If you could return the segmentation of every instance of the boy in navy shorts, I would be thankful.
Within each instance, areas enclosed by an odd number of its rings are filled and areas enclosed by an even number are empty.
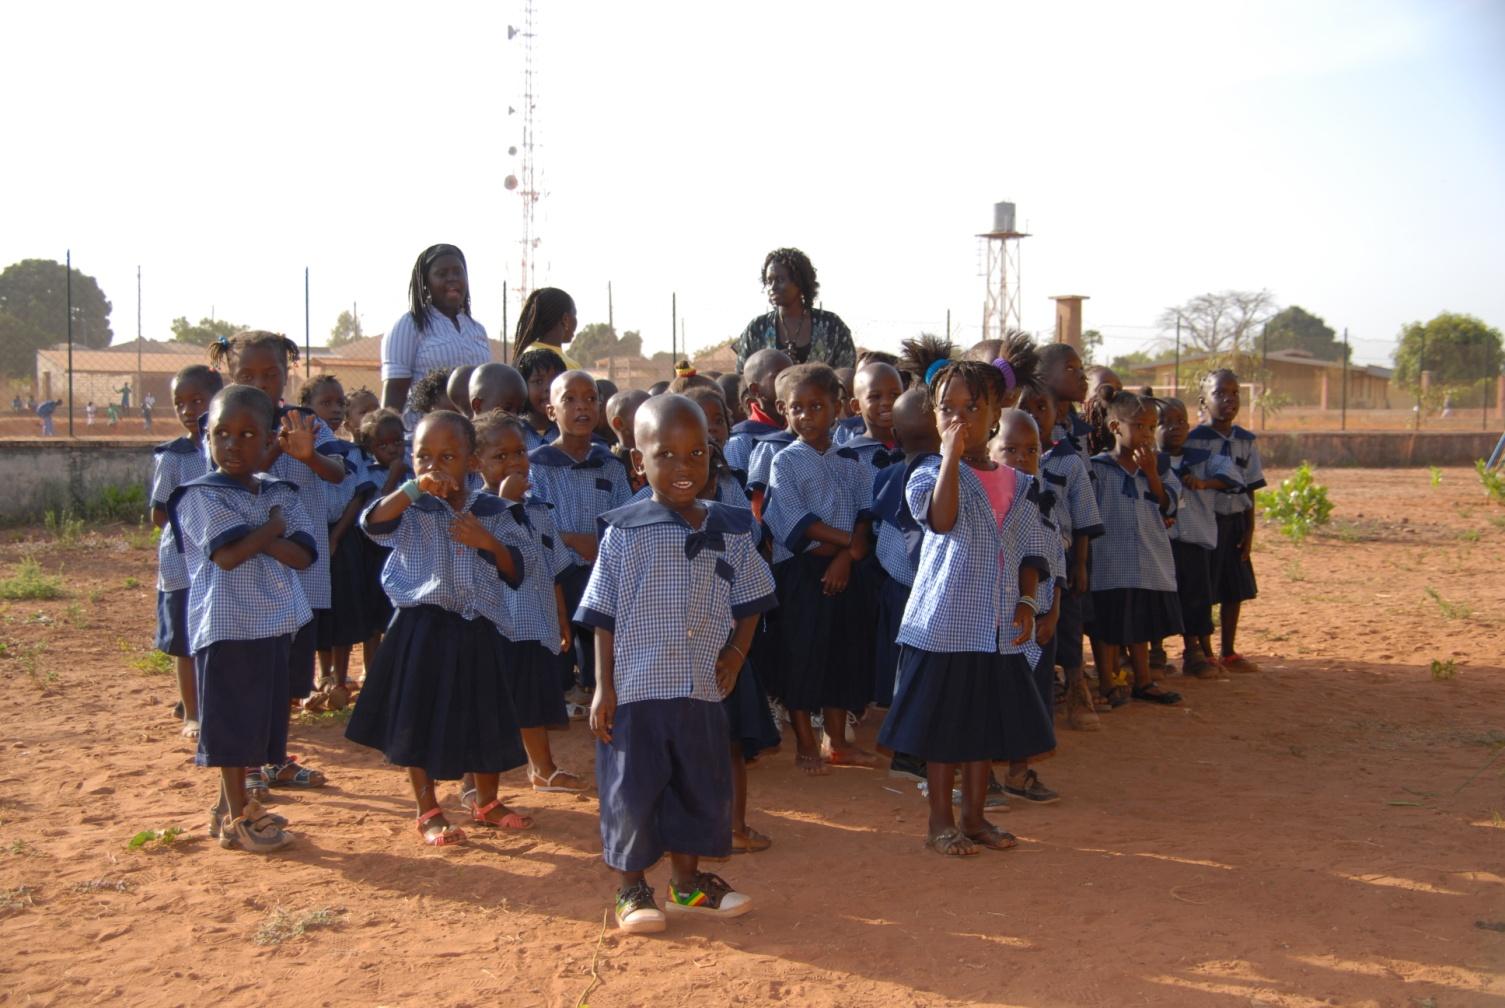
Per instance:
[[[575,620],[594,629],[597,683],[589,720],[597,739],[597,771],[604,859],[622,877],[615,908],[619,928],[630,933],[661,932],[666,923],[643,873],[667,853],[672,865],[667,910],[731,918],[750,910],[750,900],[714,874],[699,871],[699,857],[727,857],[731,847],[731,774],[727,720],[721,701],[735,685],[760,614],[775,605],[773,578],[757,549],[756,523],[748,510],[697,499],[709,476],[711,453],[704,414],[693,400],[669,393],[646,401],[635,416],[634,465],[645,475],[653,497],[603,514],[599,553]]]

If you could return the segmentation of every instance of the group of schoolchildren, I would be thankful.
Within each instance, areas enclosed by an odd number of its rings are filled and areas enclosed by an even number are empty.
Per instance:
[[[157,646],[177,658],[185,734],[197,740],[197,763],[221,770],[209,831],[227,848],[270,853],[292,842],[287,820],[264,805],[271,788],[320,788],[327,777],[286,752],[290,712],[353,705],[346,733],[408,774],[421,841],[438,848],[466,842],[465,831],[441,805],[438,782],[459,780],[466,829],[528,830],[533,819],[503,803],[499,775],[523,767],[536,791],[584,793],[590,781],[554,762],[548,735],[580,716],[593,731],[604,861],[620,875],[616,919],[625,932],[661,931],[666,911],[736,917],[751,901],[699,862],[768,849],[772,839],[747,824],[747,767],[778,746],[787,721],[802,774],[878,764],[853,731],[871,707],[886,709],[877,741],[894,774],[916,778],[929,804],[927,847],[962,857],[1016,844],[985,815],[1008,804],[1058,801],[1031,764],[1055,750],[1054,710],[1081,730],[1130,700],[1173,706],[1163,642],[1181,636],[1187,677],[1255,670],[1234,648],[1240,602],[1253,596],[1251,491],[1264,484],[1253,436],[1238,426],[1239,379],[1217,370],[1200,384],[1196,427],[1184,402],[1130,393],[1063,343],[1036,348],[1023,334],[961,350],[931,336],[907,342],[898,356],[866,351],[846,373],[769,348],[750,355],[739,375],[680,373],[665,389],[614,392],[540,343],[516,361],[430,373],[411,390],[416,423],[324,375],[303,385],[300,406],[282,401],[296,344],[255,330],[211,345],[209,365],[184,368],[172,383],[173,406],[186,435],[158,448],[151,500],[161,535]],[[668,896],[661,910],[643,873],[669,855]],[[364,680],[349,675],[353,645],[363,645]],[[1090,641],[1098,683],[1086,681],[1083,635]],[[1214,647],[1212,606],[1220,605],[1221,641]]]

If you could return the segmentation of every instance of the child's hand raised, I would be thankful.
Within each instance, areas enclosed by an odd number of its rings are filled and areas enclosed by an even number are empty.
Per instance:
[[[522,501],[525,495],[530,488],[530,484],[526,475],[521,473],[515,473],[502,481],[498,489],[498,495],[503,498],[514,501]]]
[[[422,491],[435,497],[444,498],[458,488],[458,484],[445,472],[434,470],[418,476],[416,481]]]
[[[1143,471],[1152,486],[1159,485],[1158,462],[1155,450],[1148,446],[1143,445],[1133,451],[1132,459],[1139,469]]]
[[[315,419],[295,410],[291,410],[281,418],[281,428],[278,435],[279,445],[286,454],[302,461],[311,458],[315,450]]]
[[[472,513],[466,512],[457,516],[451,524],[450,535],[454,542],[477,549],[494,549],[497,545],[495,539]]]
[[[592,731],[601,742],[609,743],[612,739],[612,732],[617,701],[614,690],[610,687],[598,682],[591,704],[589,722]]]
[[[949,459],[959,457],[965,445],[966,422],[959,418],[950,422],[942,432],[941,437],[942,457]]]

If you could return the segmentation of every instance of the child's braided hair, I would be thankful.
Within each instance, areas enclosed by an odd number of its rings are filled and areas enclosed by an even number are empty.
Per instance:
[[[222,336],[208,347],[208,357],[211,365],[222,371],[233,368],[235,361],[249,349],[266,347],[273,350],[278,356],[284,370],[299,360],[300,353],[298,345],[285,335],[262,330],[243,330],[229,337]]]

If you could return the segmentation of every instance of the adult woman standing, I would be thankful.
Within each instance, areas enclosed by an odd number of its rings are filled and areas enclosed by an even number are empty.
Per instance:
[[[382,406],[403,412],[410,428],[414,419],[405,413],[412,383],[434,369],[487,364],[491,359],[491,351],[484,328],[470,316],[468,277],[463,251],[451,244],[436,244],[424,250],[415,261],[410,280],[410,307],[382,339]]]
[[[513,355],[514,364],[532,349],[549,349],[564,361],[566,368],[576,370],[583,366],[566,353],[563,346],[573,339],[578,324],[575,303],[568,293],[558,288],[538,288],[529,294],[520,313],[515,332]]]
[[[855,366],[855,350],[849,329],[836,313],[814,308],[814,303],[819,287],[814,266],[803,252],[794,248],[779,248],[765,256],[761,278],[773,310],[751,320],[735,344],[740,372],[749,355],[761,349],[776,348],[788,354],[795,363],[820,362],[835,368]]]

